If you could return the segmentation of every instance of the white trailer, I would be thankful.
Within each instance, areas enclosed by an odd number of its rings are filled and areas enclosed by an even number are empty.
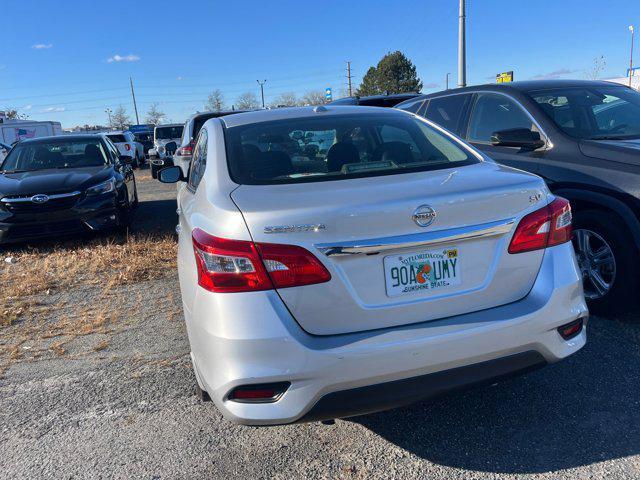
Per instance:
[[[41,137],[50,136],[62,135],[62,128],[60,122],[48,121],[39,121],[19,120],[5,119],[0,111],[0,142],[10,145],[22,140]]]

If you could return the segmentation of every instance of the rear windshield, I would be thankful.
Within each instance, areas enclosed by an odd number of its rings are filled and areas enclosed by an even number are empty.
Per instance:
[[[1,166],[0,171],[27,171],[47,169],[57,169],[102,166],[109,164],[106,153],[101,142],[95,138],[85,140],[73,140],[30,143],[16,145],[10,152]]]
[[[395,114],[366,114],[323,116],[282,120],[232,127],[226,130],[227,157],[230,174],[235,182],[241,184],[266,184],[311,182],[411,172],[454,167],[478,162],[477,158],[424,122],[412,116],[399,112]]]
[[[127,141],[124,135],[107,135],[110,140],[115,143],[126,143]]]
[[[155,130],[155,138],[159,140],[177,139],[181,138],[183,130],[183,126],[181,124],[180,126],[164,127],[157,127]]]
[[[137,133],[139,134],[134,134],[135,139],[140,142],[145,142],[152,141],[152,135],[148,133]]]

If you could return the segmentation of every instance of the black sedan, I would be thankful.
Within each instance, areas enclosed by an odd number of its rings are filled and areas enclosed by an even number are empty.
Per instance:
[[[626,86],[602,81],[563,80],[517,82],[494,85],[481,85],[424,95],[399,104],[397,108],[416,113],[436,122],[486,153],[497,162],[537,174],[544,178],[553,193],[570,200],[573,208],[574,242],[578,261],[584,280],[584,292],[592,308],[604,313],[626,309],[633,303],[638,303],[640,256],[640,93]]]
[[[40,138],[21,142],[12,149],[0,166],[0,244],[44,237],[50,237],[123,227],[129,224],[132,211],[138,204],[137,191],[130,157],[121,157],[112,142],[102,135],[77,135]]]

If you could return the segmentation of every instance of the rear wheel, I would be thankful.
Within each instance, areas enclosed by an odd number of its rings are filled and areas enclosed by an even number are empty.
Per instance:
[[[640,263],[640,257],[637,249],[630,239],[630,235],[624,223],[614,214],[602,211],[592,210],[576,212],[574,216],[574,231],[573,242],[583,279],[585,297],[593,311],[604,314],[621,311],[630,307],[636,301],[634,293],[638,287],[637,267]]]

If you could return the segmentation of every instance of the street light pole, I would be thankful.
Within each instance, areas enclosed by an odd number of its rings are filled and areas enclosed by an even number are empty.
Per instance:
[[[450,89],[449,88],[449,79],[450,73],[446,73],[446,90]]]
[[[112,110],[108,108],[104,111],[108,114],[109,127],[111,130],[112,126],[111,116]]]
[[[458,61],[458,87],[466,87],[466,41],[465,22],[466,18],[465,11],[465,0],[459,0],[459,30]]]
[[[633,86],[632,85],[633,65],[633,57],[634,35],[634,27],[635,26],[631,25],[628,27],[631,34],[631,41],[630,58],[629,79],[629,87]]]
[[[261,93],[262,104],[262,108],[265,108],[264,93],[264,84],[265,84],[267,80],[266,79],[262,82],[261,82],[258,80],[256,80],[259,85],[260,85]]]

